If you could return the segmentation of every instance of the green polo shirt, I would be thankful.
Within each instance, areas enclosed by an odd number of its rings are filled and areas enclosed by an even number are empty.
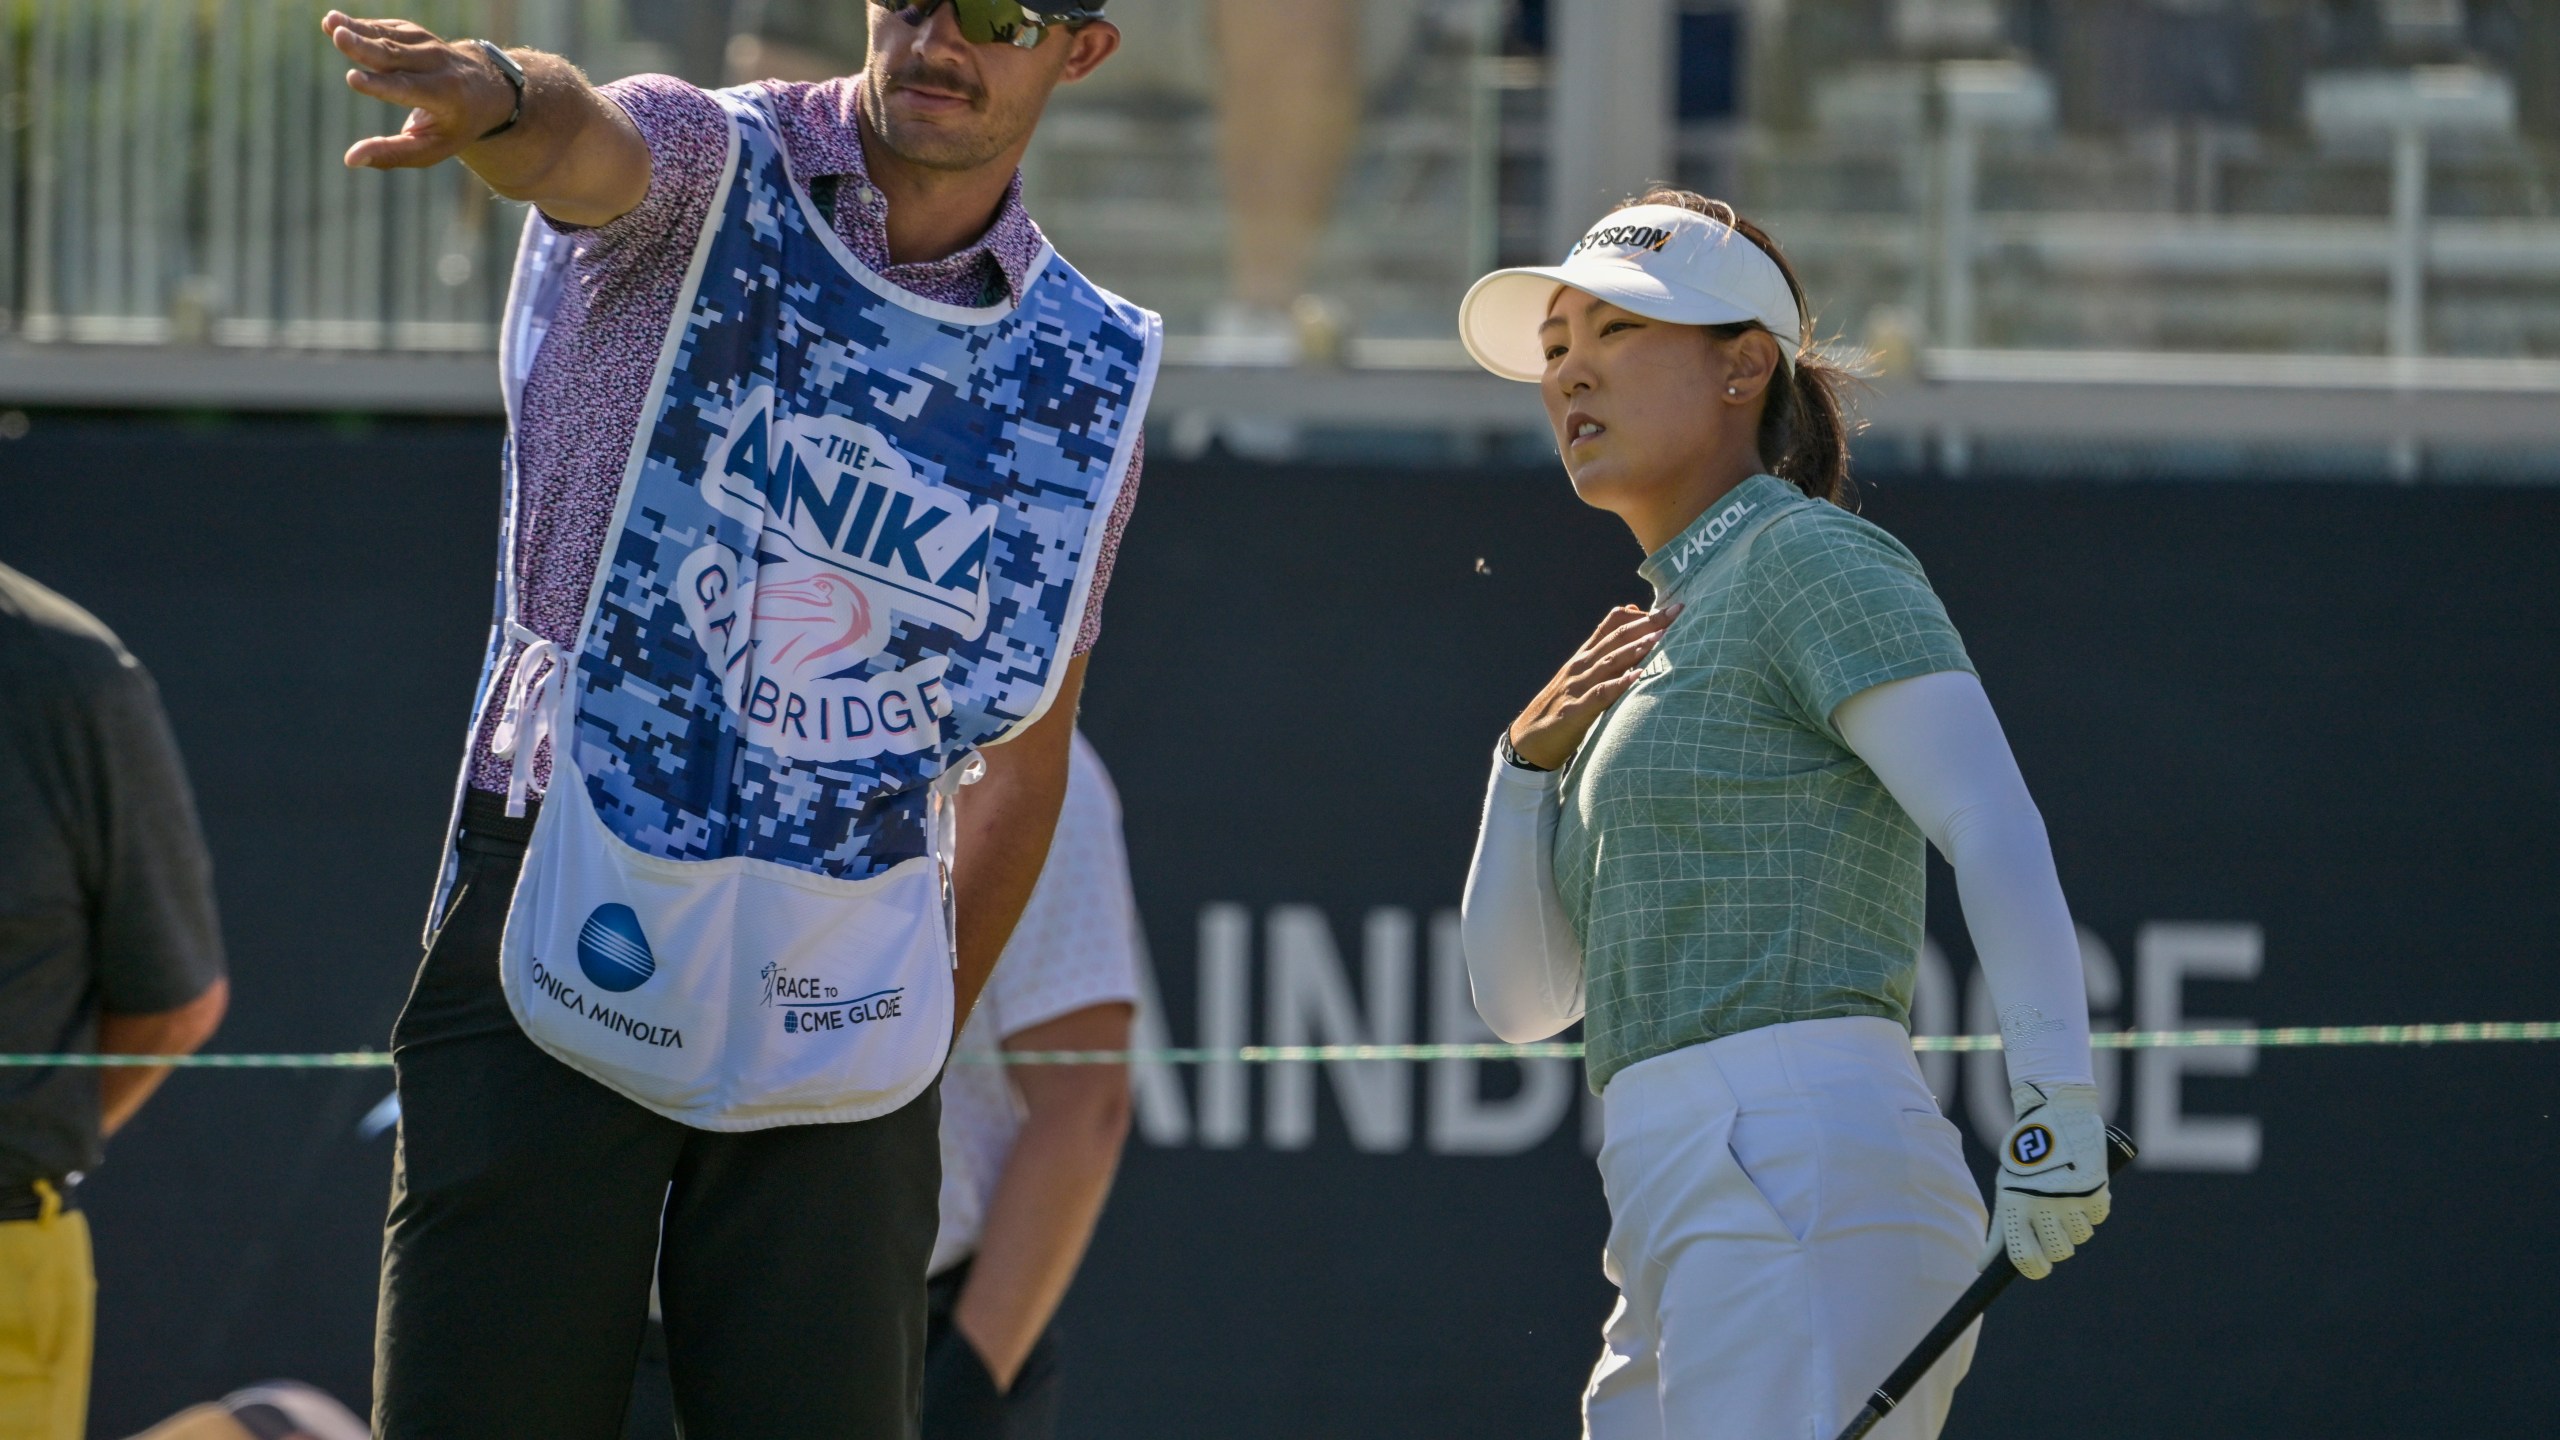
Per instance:
[[[1588,1071],[1595,1090],[1624,1066],[1691,1044],[1773,1023],[1835,1016],[1878,1015],[1906,1025],[1925,913],[1924,840],[1917,827],[1830,724],[1838,705],[1875,684],[1973,666],[1915,557],[1883,529],[1764,474],[1744,482],[1639,568],[1661,603],[1685,605],[1633,687],[1596,725],[1564,774],[1553,862],[1564,907],[1580,937],[1586,970]]]

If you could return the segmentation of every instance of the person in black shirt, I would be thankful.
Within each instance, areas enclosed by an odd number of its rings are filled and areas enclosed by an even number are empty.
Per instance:
[[[228,1000],[208,859],[179,755],[150,677],[105,626],[67,599],[0,565],[0,1053],[185,1054],[211,1036]],[[75,1185],[102,1160],[103,1140],[136,1114],[167,1068],[0,1068],[0,1434],[16,1440],[78,1440],[84,1433],[96,1281]]]

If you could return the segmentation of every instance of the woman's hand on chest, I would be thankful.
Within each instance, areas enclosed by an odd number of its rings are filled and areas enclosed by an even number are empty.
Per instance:
[[[1683,607],[1675,603],[1655,612],[1625,605],[1612,610],[1510,725],[1508,735],[1513,750],[1527,765],[1551,771],[1568,763],[1597,719],[1636,683],[1642,666]]]

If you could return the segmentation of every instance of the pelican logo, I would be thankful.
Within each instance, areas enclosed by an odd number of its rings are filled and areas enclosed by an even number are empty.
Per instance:
[[[888,674],[865,676],[861,669],[883,649],[889,630],[888,605],[869,582],[837,569],[789,559],[754,565],[726,545],[714,542],[692,552],[677,569],[674,591],[708,668],[718,676],[723,700],[742,720],[748,738],[790,758],[824,761],[858,760],[885,753],[915,753],[933,745],[954,708],[943,686],[949,658],[939,654]]]
[[[804,417],[775,412],[770,388],[758,388],[731,413],[726,434],[712,446],[702,494],[727,519],[677,566],[672,589],[693,638],[748,739],[790,759],[838,763],[931,750],[956,708],[943,687],[949,657],[939,653],[887,674],[865,673],[888,643],[898,617],[974,639],[988,626],[986,568],[998,513],[925,481],[878,430],[841,417]]]
[[[2013,1133],[2009,1143],[2010,1158],[2019,1168],[2030,1169],[2050,1159],[2055,1147],[2055,1141],[2051,1131],[2045,1126],[2039,1123],[2022,1126]]]
[[[765,579],[756,589],[749,623],[758,643],[760,671],[814,680],[877,652],[884,627],[876,621],[869,595],[855,578],[825,569]]]

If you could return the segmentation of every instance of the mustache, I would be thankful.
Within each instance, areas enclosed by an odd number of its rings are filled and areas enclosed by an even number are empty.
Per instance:
[[[888,77],[891,87],[924,87],[960,95],[974,104],[986,98],[982,87],[957,68],[937,66],[919,59],[890,71]]]

